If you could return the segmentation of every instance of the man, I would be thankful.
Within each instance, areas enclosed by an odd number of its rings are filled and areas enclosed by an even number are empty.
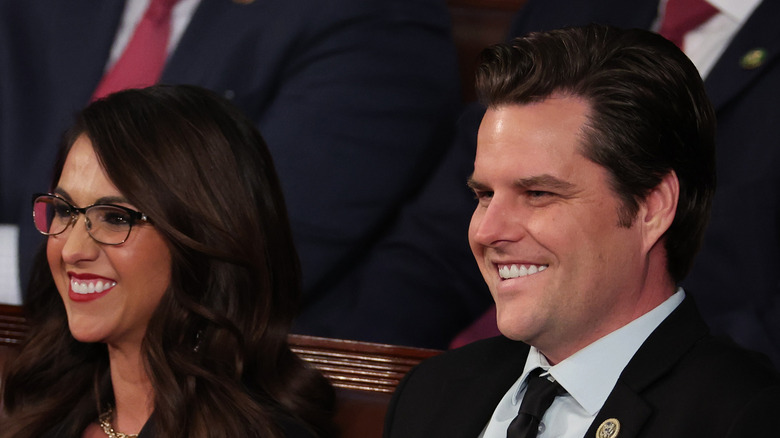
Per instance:
[[[705,230],[715,186],[714,113],[695,67],[673,44],[652,32],[593,25],[530,35],[485,51],[476,86],[487,111],[480,126],[474,170],[469,182],[478,200],[469,231],[470,245],[496,304],[498,327],[506,337],[490,338],[433,358],[412,371],[400,385],[388,410],[385,437],[696,437],[768,436],[777,431],[776,413],[780,411],[780,379],[767,360],[710,335],[691,298],[675,286],[689,271]],[[538,387],[549,386],[547,406],[532,412],[528,405],[539,401]]]
[[[666,23],[679,22],[674,11],[704,10],[701,19],[692,21],[678,44],[697,67],[716,113],[718,127],[716,136],[718,187],[713,203],[712,215],[698,256],[682,285],[697,301],[702,315],[714,333],[726,334],[745,347],[765,353],[780,367],[780,228],[780,174],[777,169],[780,158],[780,137],[776,135],[775,124],[780,118],[780,106],[773,97],[780,94],[780,27],[776,25],[780,10],[780,2],[753,0],[696,0],[528,0],[520,11],[510,32],[511,36],[520,36],[532,31],[550,30],[566,26],[599,23],[629,28],[651,29],[673,38],[675,34]]]

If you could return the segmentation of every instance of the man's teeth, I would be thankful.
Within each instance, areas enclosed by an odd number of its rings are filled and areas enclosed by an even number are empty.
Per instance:
[[[543,271],[547,268],[547,265],[520,265],[518,268],[518,265],[513,264],[511,265],[504,265],[500,267],[498,271],[501,278],[504,279],[508,279],[522,277],[534,274]]]
[[[100,280],[96,282],[79,281],[71,278],[71,287],[74,292],[78,294],[85,294],[100,293],[113,287],[118,283],[112,281],[108,281],[104,282]]]

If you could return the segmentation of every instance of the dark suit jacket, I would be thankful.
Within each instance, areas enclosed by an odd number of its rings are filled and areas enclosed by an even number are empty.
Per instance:
[[[453,336],[481,314],[494,301],[478,268],[468,244],[467,231],[476,202],[472,191],[465,184],[473,169],[477,130],[484,111],[481,106],[473,105],[464,112],[458,124],[456,139],[437,169],[418,195],[405,206],[390,231],[337,287],[338,291],[354,296],[352,308],[333,306],[327,310],[329,316],[341,322],[333,325],[332,336],[339,337],[354,333],[361,327],[392,327],[401,344],[427,346],[442,349],[447,348]],[[375,332],[376,337],[366,340],[382,342],[382,336]],[[368,288],[374,291],[370,294],[355,293]]]
[[[374,246],[404,202],[418,190],[446,149],[460,100],[455,48],[450,36],[449,16],[444,0],[263,0],[244,5],[230,0],[203,0],[164,70],[161,82],[199,84],[229,97],[256,122],[268,144],[281,179],[304,272],[306,319],[298,322],[300,331],[327,335],[330,326],[344,321],[329,315],[328,307],[348,308],[357,297],[372,293],[377,283],[365,285],[368,289],[335,295],[332,290]],[[103,72],[124,6],[124,0],[0,0],[0,223],[17,223],[22,226],[20,247],[23,277],[40,239],[30,221],[30,197],[33,192],[47,190],[59,134],[72,123],[72,114],[86,105]],[[358,339],[377,332],[387,342],[403,342],[393,338],[393,328],[368,325],[350,334]],[[383,278],[384,287],[393,288],[392,278]]]
[[[765,357],[744,350],[730,342],[710,335],[691,298],[687,298],[648,338],[623,371],[616,385],[584,437],[593,437],[599,425],[606,419],[615,418],[621,422],[619,438],[698,437],[775,437],[780,429],[780,377],[770,366]],[[489,420],[498,402],[522,372],[529,349],[528,345],[499,337],[480,341],[427,360],[409,373],[396,390],[386,418],[385,438],[445,437],[452,438],[476,438]]]
[[[780,15],[780,1],[764,0],[741,29],[706,78],[705,85],[715,108],[718,120],[717,136],[718,186],[713,205],[712,218],[700,253],[691,272],[682,284],[696,298],[705,319],[716,333],[727,333],[742,345],[764,352],[780,367],[780,171],[780,138],[774,129],[780,120],[780,32],[777,20]],[[510,33],[514,37],[536,30],[547,30],[568,25],[581,25],[596,22],[624,27],[650,28],[657,14],[658,0],[588,0],[584,1],[554,0],[529,0],[520,13]],[[765,60],[759,68],[744,69],[739,62],[752,49],[765,49]]]

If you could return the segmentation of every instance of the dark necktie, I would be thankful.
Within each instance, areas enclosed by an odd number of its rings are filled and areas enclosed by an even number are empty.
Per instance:
[[[153,85],[159,80],[167,55],[167,46],[171,28],[171,10],[178,0],[151,0],[147,9],[118,61],[103,77],[93,95],[93,100],[126,88],[139,88]]]
[[[719,12],[718,10],[704,0],[668,0],[665,10],[659,33],[676,44],[679,48],[683,49],[683,40],[685,35],[690,31],[700,26],[710,18]]]
[[[556,397],[564,392],[561,386],[556,382],[552,382],[545,377],[539,377],[543,370],[540,368],[535,368],[529,375],[527,383],[527,389],[521,403],[518,414],[510,424],[507,430],[507,438],[536,438],[541,419]]]

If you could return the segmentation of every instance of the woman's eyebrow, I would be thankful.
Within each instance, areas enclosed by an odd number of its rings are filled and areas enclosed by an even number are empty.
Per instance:
[[[102,204],[110,204],[129,203],[128,199],[121,195],[119,196],[105,196],[99,198],[94,202],[89,205]],[[53,193],[60,196],[69,202],[73,203],[72,198],[66,190],[59,186],[54,189]]]
[[[53,194],[56,194],[69,201],[71,201],[71,198],[67,191],[61,187],[57,186],[53,191]]]
[[[125,203],[129,203],[128,199],[123,196],[106,196],[104,197],[99,198],[93,203],[96,204],[106,204]]]

